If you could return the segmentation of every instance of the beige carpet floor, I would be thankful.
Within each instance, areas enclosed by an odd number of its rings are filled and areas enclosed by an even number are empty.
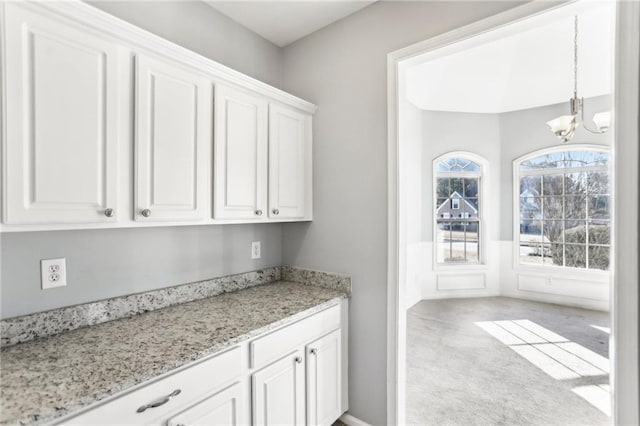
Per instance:
[[[420,302],[408,311],[407,384],[407,422],[416,425],[563,425],[610,425],[608,414],[608,367],[609,317],[607,313],[501,297],[476,299],[454,299]]]

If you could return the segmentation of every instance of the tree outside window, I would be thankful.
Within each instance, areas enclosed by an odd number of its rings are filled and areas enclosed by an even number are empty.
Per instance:
[[[609,155],[606,150],[578,147],[573,149],[530,156],[516,164],[519,198],[517,206],[519,225],[518,242],[520,263],[532,265],[552,265],[562,267],[605,270],[609,269],[610,249],[610,208]]]

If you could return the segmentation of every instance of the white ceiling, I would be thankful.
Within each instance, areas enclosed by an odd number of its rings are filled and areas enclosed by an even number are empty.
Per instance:
[[[537,22],[518,23],[479,37],[485,40],[474,43],[471,47],[447,55],[430,53],[422,59],[412,60],[417,64],[407,69],[407,98],[421,109],[430,110],[487,113],[498,113],[525,109],[568,101],[573,91],[573,13],[579,13],[578,68],[578,95],[585,98],[611,93],[614,49],[614,3],[592,2],[574,9],[568,8],[536,18]]]
[[[278,1],[264,0],[237,0],[233,1],[225,0],[205,0],[205,2],[225,15],[268,40],[281,47],[285,46],[299,39],[355,12],[375,2],[376,0],[283,0]]]

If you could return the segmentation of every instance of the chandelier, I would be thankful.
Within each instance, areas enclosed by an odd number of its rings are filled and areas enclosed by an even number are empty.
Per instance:
[[[574,15],[574,67],[573,71],[574,87],[574,92],[573,96],[570,100],[570,115],[564,115],[549,121],[546,123],[554,134],[565,143],[572,139],[577,128],[581,125],[586,130],[594,134],[603,134],[608,130],[610,123],[610,112],[601,112],[594,115],[592,119],[596,127],[595,129],[590,129],[584,121],[584,99],[578,97],[578,90],[577,86],[578,74],[578,16]]]

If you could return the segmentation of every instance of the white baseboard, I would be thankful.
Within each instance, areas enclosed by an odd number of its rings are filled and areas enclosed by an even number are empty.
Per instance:
[[[338,419],[340,420],[344,423],[349,426],[372,426],[367,423],[347,413],[345,413]]]

